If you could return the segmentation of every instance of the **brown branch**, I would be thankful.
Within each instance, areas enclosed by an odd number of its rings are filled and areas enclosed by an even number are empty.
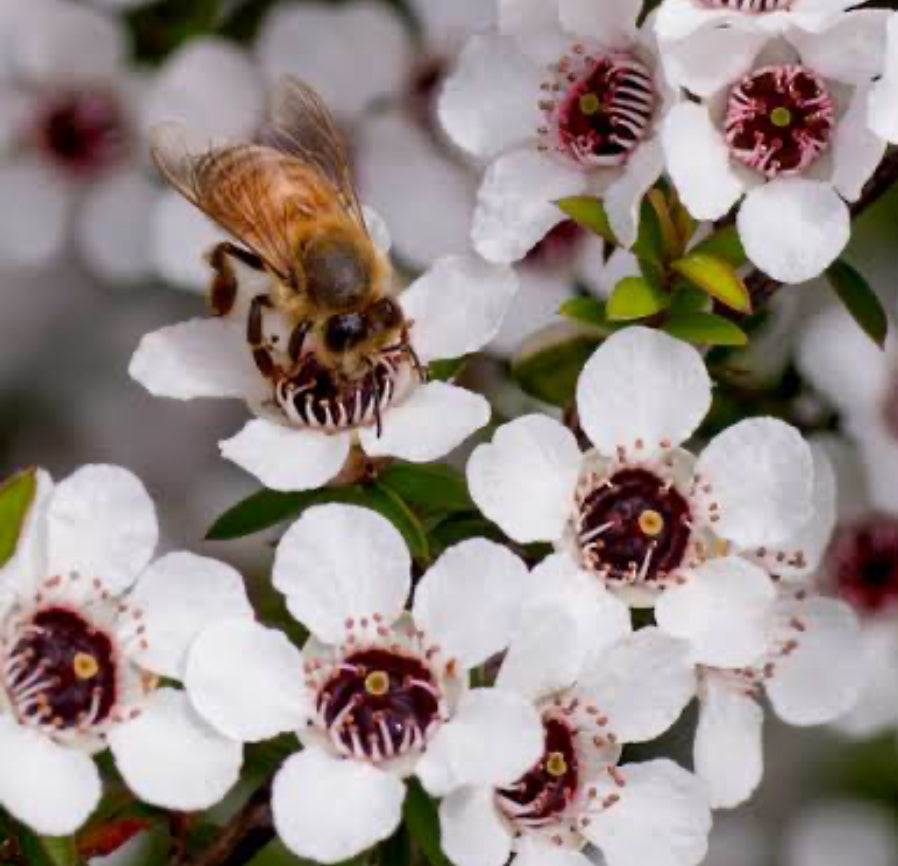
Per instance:
[[[880,200],[898,180],[898,147],[888,153],[865,188],[862,195],[851,207],[852,217],[856,217]],[[746,279],[752,301],[752,307],[756,310],[768,302],[783,284],[764,274],[756,269]]]
[[[266,845],[275,837],[270,803],[271,786],[269,782],[262,785],[222,829],[220,834],[210,846],[184,866],[239,866],[248,862]]]

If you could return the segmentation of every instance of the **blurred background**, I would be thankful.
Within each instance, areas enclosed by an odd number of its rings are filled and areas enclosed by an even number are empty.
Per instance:
[[[111,462],[128,466],[143,478],[158,505],[167,547],[202,549],[252,572],[266,565],[269,552],[258,539],[217,544],[201,541],[216,516],[256,487],[252,479],[219,458],[217,442],[236,431],[246,411],[237,403],[157,401],[128,378],[128,361],[143,333],[203,313],[207,273],[201,254],[218,238],[218,231],[161,184],[147,157],[147,132],[157,121],[175,119],[234,138],[251,137],[263,114],[266,89],[284,72],[300,76],[325,95],[347,136],[362,198],[387,219],[402,276],[409,279],[442,254],[464,250],[480,167],[451,147],[435,121],[434,100],[466,37],[492,25],[493,0],[344,0],[330,3],[295,0],[0,0],[0,477],[35,463],[62,477],[84,462]],[[898,866],[898,349],[872,349],[820,284],[783,289],[772,308],[756,318],[752,349],[710,356],[720,385],[708,433],[745,415],[774,414],[798,425],[835,459],[840,479],[840,527],[820,579],[826,588],[851,601],[863,617],[875,683],[857,714],[832,730],[803,731],[768,721],[765,781],[750,806],[719,818],[708,863],[716,866]],[[465,373],[492,395],[501,415],[513,415],[534,402],[506,375],[524,337],[546,328],[559,330],[558,305],[573,293],[605,293],[624,268],[598,242],[565,225],[539,244],[520,266],[521,299],[487,359]],[[849,257],[873,284],[891,313],[898,313],[898,191],[859,219]]]

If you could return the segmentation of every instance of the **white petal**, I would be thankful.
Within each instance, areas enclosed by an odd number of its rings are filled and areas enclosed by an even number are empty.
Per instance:
[[[155,562],[144,572],[129,598],[129,604],[142,613],[138,625],[144,625],[146,645],[136,651],[142,665],[159,674],[180,679],[191,644],[205,627],[230,618],[251,618],[253,614],[240,574],[230,566],[212,559],[185,552],[169,553]]]
[[[518,290],[518,281],[511,267],[488,263],[473,255],[461,255],[440,259],[401,296],[401,303],[407,318],[413,322],[411,336],[413,345],[424,363],[438,359],[458,358],[482,348],[497,334],[507,311]]]
[[[559,199],[584,192],[587,185],[587,175],[534,150],[516,150],[501,156],[488,168],[479,192],[472,230],[472,239],[476,250],[486,259],[497,262],[513,262],[521,259],[555,226],[566,218],[555,203]]]
[[[887,49],[885,65],[882,78],[871,89],[869,100],[869,116],[870,128],[883,139],[892,143],[898,143],[898,113],[893,109],[898,102],[898,14],[894,14],[889,17],[887,28]]]
[[[544,746],[544,730],[540,715],[531,702],[516,694],[493,688],[480,688],[465,693],[453,717],[440,728],[415,770],[423,784],[432,795],[439,796],[463,785],[485,785],[500,787],[513,783],[535,764],[542,754]]]
[[[700,499],[694,503],[712,523],[717,534],[743,547],[779,544],[799,531],[812,518],[814,473],[812,451],[797,430],[784,422],[770,418],[753,418],[736,424],[714,438],[699,458],[695,471],[704,483]]]
[[[842,866],[846,863],[853,862],[867,866],[892,866],[898,843],[894,817],[887,807],[858,800],[844,801],[834,800],[817,804],[803,811],[790,827],[786,840],[784,859],[785,866]]]
[[[557,846],[538,836],[523,836],[516,844],[517,855],[515,861],[516,866],[592,866],[593,862],[585,853]]]
[[[148,276],[151,271],[150,229],[153,212],[157,199],[157,188],[143,175],[135,171],[123,170],[95,184],[88,192],[76,223],[77,237],[82,253],[92,269],[109,282],[136,280]]]
[[[423,270],[440,256],[465,251],[469,246],[469,228],[476,195],[476,180],[473,172],[439,150],[421,127],[401,111],[388,111],[365,120],[354,144],[356,173],[362,197],[379,209],[390,228],[397,256],[417,270]],[[441,204],[421,219],[421,190],[428,190]]]
[[[665,334],[642,327],[630,327],[612,336],[595,352],[584,368],[577,386],[577,403],[581,424],[587,436],[602,454],[613,455],[619,446],[631,451],[636,445],[639,456],[649,456],[679,445],[693,433],[708,412],[711,400],[711,385],[704,363],[694,348]]]
[[[108,590],[117,593],[127,589],[149,562],[157,543],[159,531],[154,505],[141,481],[129,471],[120,467],[101,465],[91,465],[81,468],[57,486],[48,510],[48,549],[50,573],[66,575],[73,570],[79,571],[85,579],[100,579]]]
[[[318,488],[338,475],[349,455],[351,441],[348,435],[339,433],[331,435],[307,429],[290,428],[261,419],[256,419],[247,423],[237,435],[220,443],[222,456],[254,475],[268,488],[285,492]]]
[[[851,203],[860,197],[867,182],[871,178],[886,152],[886,142],[870,129],[867,109],[869,92],[867,88],[858,88],[852,98],[849,109],[839,121],[832,143],[832,153],[834,165],[832,183],[841,196]]]
[[[504,866],[512,853],[512,837],[510,829],[496,809],[494,789],[487,787],[465,787],[451,793],[442,800],[439,809],[441,846],[447,857],[457,866]]]
[[[667,163],[667,169],[684,205],[696,219],[715,220],[724,217],[745,191],[743,183],[731,164],[726,143],[720,132],[714,127],[706,107],[685,101],[671,109],[663,122],[661,136]]]
[[[414,389],[411,395],[400,404],[392,406],[384,415],[380,435],[371,427],[363,428],[359,434],[362,446],[369,456],[392,456],[414,462],[429,462],[441,458],[460,445],[471,435],[489,422],[491,410],[487,401],[481,396],[465,389],[439,381],[432,381]]]
[[[15,266],[31,267],[45,263],[59,253],[64,245],[72,201],[72,190],[65,180],[47,166],[35,160],[21,159],[0,166],[0,261]]]
[[[602,0],[559,0],[559,15],[561,23],[565,30],[582,38],[591,38],[606,43],[625,43],[635,38],[637,20],[641,12],[642,4],[639,0],[617,0],[613,3],[602,2]]]
[[[185,400],[201,397],[237,398],[262,401],[266,393],[265,383],[254,363],[246,340],[245,329],[232,321],[221,318],[191,319],[144,335],[130,362],[129,375],[155,396]]]
[[[697,866],[706,854],[711,818],[704,787],[698,779],[668,760],[655,760],[618,769],[626,783],[624,788],[616,788],[613,782],[603,782],[598,789],[599,801],[608,793],[617,793],[621,798],[612,808],[591,814],[589,824],[583,831],[584,835],[600,849],[608,866],[632,866],[635,862],[657,866]]]
[[[802,331],[796,359],[801,372],[828,401],[847,415],[867,415],[879,412],[883,397],[890,385],[892,375],[890,351],[885,353],[864,334],[840,303],[831,306],[810,319]]]
[[[211,280],[211,271],[203,255],[216,244],[226,239],[226,234],[198,209],[173,190],[166,190],[160,193],[153,211],[149,234],[153,264],[162,278],[177,287],[196,292],[205,291]]]
[[[641,145],[631,156],[621,176],[606,189],[603,198],[610,225],[621,247],[631,247],[637,239],[641,204],[644,196],[657,180],[664,169],[664,154],[659,138],[652,138]]]
[[[657,737],[672,725],[695,694],[695,675],[686,643],[651,627],[642,629],[620,641],[605,652],[594,669],[584,672],[577,689],[608,718],[608,726],[621,742],[641,742]]]
[[[486,348],[489,353],[498,357],[510,359],[517,355],[525,340],[537,332],[554,325],[564,324],[564,320],[559,314],[559,307],[573,295],[572,279],[570,275],[557,272],[554,267],[525,266],[516,268],[519,285],[519,290],[505,316],[499,331]],[[584,272],[582,276],[585,282],[590,274]],[[601,248],[602,242],[597,240],[596,245]]]
[[[781,178],[750,190],[737,216],[739,232],[748,257],[757,267],[773,278],[785,283],[800,283],[818,276],[835,261],[845,248],[850,237],[850,214],[846,205],[829,184],[797,177]]]
[[[0,778],[0,805],[20,821],[39,834],[57,836],[73,834],[87,819],[99,802],[102,793],[100,776],[91,757],[83,752],[58,745],[34,729],[18,725],[7,713],[0,715],[0,764],[3,768]]]
[[[146,703],[140,716],[113,729],[109,736],[109,743],[119,771],[131,790],[142,800],[150,804],[180,811],[196,811],[208,808],[221,800],[238,779],[242,763],[242,745],[219,735],[194,713],[184,692],[163,688],[155,692]]]
[[[527,569],[523,562],[507,548],[485,539],[473,539],[462,542],[447,550],[428,571],[417,586],[412,611],[416,626],[424,631],[428,639],[438,645],[447,658],[454,658],[463,669],[474,668],[507,646],[519,615],[522,588],[527,584]]]
[[[51,86],[72,85],[80,82],[115,81],[116,75],[120,75],[127,49],[128,37],[122,22],[117,18],[86,7],[82,4],[50,3],[46,4],[33,4],[32,15],[27,25],[16,35],[15,54],[22,75],[34,83]]]
[[[235,139],[248,138],[253,134],[262,117],[263,95],[262,86],[254,65],[245,52],[228,40],[212,36],[205,36],[190,41],[169,56],[153,80],[143,101],[141,123],[145,131],[162,122],[180,121],[196,129]]]
[[[352,119],[378,99],[398,94],[406,82],[412,65],[410,34],[400,16],[389,6],[369,0],[359,0],[338,8],[319,2],[278,4],[264,19],[257,40],[257,58],[268,81],[273,83],[285,75],[292,75],[311,84],[338,117]],[[365,47],[366,61],[362,68],[352,60],[361,45]]]
[[[855,85],[867,84],[882,73],[885,56],[885,31],[887,19],[892,14],[886,9],[867,9],[858,11],[845,12],[830,19],[829,26],[816,32],[808,32],[800,28],[794,28],[789,35],[789,40],[799,51],[803,63],[825,78]]]
[[[696,733],[694,756],[696,774],[708,785],[711,807],[716,808],[733,808],[748,799],[760,783],[763,772],[762,731],[764,713],[757,701],[737,684],[708,672],[702,693],[698,727]]]
[[[783,720],[796,725],[813,725],[831,721],[851,709],[857,699],[863,684],[864,664],[857,617],[847,605],[831,599],[812,597],[804,601],[784,602],[780,610],[782,640],[794,639],[799,644],[795,650],[775,661],[774,675],[766,684],[767,693],[776,712]]]
[[[539,68],[520,52],[513,40],[495,35],[471,37],[460,55],[457,68],[445,82],[438,104],[439,118],[446,131],[456,144],[480,158],[492,158],[504,150],[524,144],[535,139],[543,120],[539,107],[541,82],[545,76]]]
[[[539,415],[529,415],[499,427],[491,443],[478,446],[468,462],[467,476],[471,494],[477,505],[489,519],[495,522],[513,539],[522,543],[560,539],[573,508],[573,495],[583,458],[574,435],[554,419]]]
[[[353,506],[331,504],[310,508],[286,532],[278,546],[272,576],[274,586],[286,595],[290,612],[323,642],[337,644],[346,636],[346,620],[378,614],[391,623],[402,611],[411,587],[411,560],[403,538],[390,522],[370,510]]]
[[[655,607],[656,620],[663,630],[690,642],[691,656],[696,663],[720,667],[735,667],[751,665],[766,648],[776,594],[773,582],[764,570],[737,556],[711,560],[684,574],[685,584],[671,586],[659,597]]]
[[[393,834],[401,820],[406,785],[398,777],[361,761],[333,759],[313,746],[289,758],[275,777],[272,795],[272,805],[275,827],[282,841],[295,855],[324,863],[334,863],[349,859]]]
[[[304,690],[302,654],[282,632],[264,628],[248,618],[223,621],[204,630],[194,642],[189,652],[184,681],[190,700],[204,718],[228,738],[245,742],[259,742],[284,732],[297,730],[307,718],[312,709]]]
[[[514,38],[521,50],[540,65],[557,61],[563,52],[570,47],[570,36],[562,31],[558,13],[558,0],[498,0],[498,20],[500,33]]]

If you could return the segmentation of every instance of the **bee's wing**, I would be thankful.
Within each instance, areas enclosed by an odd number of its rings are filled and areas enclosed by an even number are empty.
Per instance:
[[[310,169],[272,149],[255,144],[228,143],[194,131],[175,122],[154,127],[151,134],[151,155],[158,168],[173,187],[226,231],[257,254],[282,278],[287,279],[294,265],[290,228],[291,222],[297,215],[313,215],[321,194],[321,183]]]
[[[363,230],[367,231],[364,218],[355,188],[344,139],[327,107],[319,95],[309,86],[292,76],[283,76],[276,85],[270,100],[269,117],[259,136],[260,143],[290,156],[316,169],[333,185],[343,206]]]

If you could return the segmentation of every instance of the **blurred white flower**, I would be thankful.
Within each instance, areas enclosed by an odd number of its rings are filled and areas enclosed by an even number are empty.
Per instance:
[[[142,484],[129,471],[113,466],[86,466],[55,487],[45,472],[38,472],[38,491],[13,557],[0,572],[0,749],[0,804],[39,834],[70,835],[85,821],[101,799],[101,778],[91,756],[110,747],[120,773],[137,796],[151,804],[187,811],[207,808],[220,800],[239,777],[241,746],[216,733],[195,714],[183,692],[159,685],[160,676],[180,680],[189,646],[203,629],[223,619],[253,616],[240,575],[224,564],[187,553],[172,553],[152,562],[158,531],[154,507]]]
[[[499,428],[492,443],[477,447],[467,467],[471,493],[481,510],[517,542],[551,541],[631,605],[648,606],[694,569],[693,581],[724,595],[741,587],[749,598],[758,579],[748,559],[790,547],[794,537],[808,530],[807,546],[783,555],[782,568],[802,573],[816,564],[824,541],[815,530],[814,469],[811,450],[794,428],[770,418],[745,420],[719,435],[698,458],[678,447],[693,434],[711,406],[711,384],[702,358],[695,349],[664,334],[636,326],[610,337],[586,364],[577,388],[578,421],[594,448],[583,455],[573,433],[551,418],[527,415]],[[733,571],[728,579],[702,580],[700,570],[709,558],[730,555],[707,565]]]
[[[842,252],[850,236],[851,221],[848,203],[856,201],[884,155],[886,142],[869,129],[867,105],[871,84],[884,68],[884,10],[865,10],[841,14],[816,32],[793,27],[779,37],[760,31],[733,26],[727,31],[733,39],[744,39],[748,48],[741,54],[696,49],[695,62],[704,64],[703,102],[684,101],[671,110],[663,124],[662,137],[669,172],[687,209],[698,219],[717,220],[744,198],[737,215],[738,230],[750,260],[771,277],[789,283],[803,282],[821,274]]]
[[[448,134],[460,146],[479,158],[491,161],[479,191],[472,233],[473,244],[486,259],[517,262],[565,217],[554,203],[561,197],[587,193],[602,194],[616,236],[628,247],[635,240],[639,205],[645,191],[658,179],[663,167],[661,149],[655,131],[673,95],[662,79],[652,34],[635,26],[642,4],[633,0],[611,4],[589,0],[514,0],[500,4],[498,32],[472,37],[440,97],[439,116]]]
[[[652,740],[673,724],[694,693],[694,675],[685,644],[650,627],[632,635],[628,616],[594,580],[558,555],[545,561],[532,572],[521,619],[497,678],[497,687],[516,692],[532,703],[543,722],[543,749],[539,760],[511,784],[459,784],[450,775],[438,781],[434,793],[445,795],[440,807],[442,845],[456,866],[502,866],[513,852],[519,866],[587,866],[592,862],[583,851],[588,842],[596,846],[609,866],[643,861],[674,866],[700,863],[705,853],[711,815],[702,785],[691,775],[666,759],[618,766],[624,743]]]
[[[410,327],[411,352],[402,347],[383,355],[375,370],[357,381],[340,383],[316,360],[314,340],[309,338],[296,375],[272,381],[257,370],[246,337],[247,304],[238,304],[231,316],[217,319],[198,319],[163,329],[145,337],[131,361],[130,374],[153,394],[183,399],[210,397],[242,398],[258,417],[221,446],[224,456],[255,475],[269,488],[281,490],[312,489],[338,476],[356,443],[371,457],[394,456],[416,462],[429,462],[447,454],[490,419],[490,406],[483,397],[442,381],[421,382],[417,363],[456,358],[479,349],[495,335],[518,286],[512,270],[470,256],[442,258],[398,298]],[[268,318],[279,332],[268,334],[270,352],[288,369],[298,369],[285,353],[290,329],[273,311]],[[314,377],[315,391],[297,386],[300,373]]]
[[[351,506],[329,505],[311,508],[286,532],[277,549],[272,581],[286,597],[288,609],[313,635],[302,652],[280,634],[249,622],[227,623],[205,632],[190,654],[186,683],[202,715],[227,735],[246,740],[262,739],[281,731],[298,730],[305,749],[286,760],[274,779],[272,804],[276,829],[287,847],[300,856],[328,863],[346,860],[393,834],[401,820],[406,778],[415,772],[427,786],[448,774],[459,784],[502,785],[511,783],[536,761],[543,747],[539,714],[523,697],[502,688],[468,690],[468,672],[505,648],[516,624],[527,567],[509,550],[483,539],[464,542],[446,552],[418,582],[410,614],[403,613],[411,588],[411,560],[403,538],[386,519],[368,510]],[[247,688],[233,689],[235,674]],[[228,659],[226,676],[220,660]]]

